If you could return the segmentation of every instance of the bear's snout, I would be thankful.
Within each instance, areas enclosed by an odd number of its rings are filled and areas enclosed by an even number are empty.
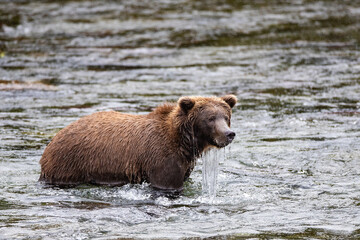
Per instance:
[[[216,126],[216,133],[214,138],[215,146],[219,147],[221,148],[226,146],[232,142],[236,135],[236,133],[230,129],[226,121],[224,120],[218,120]]]
[[[225,131],[225,134],[229,143],[231,143],[235,137],[236,136],[235,132],[231,131],[227,131],[226,133]]]

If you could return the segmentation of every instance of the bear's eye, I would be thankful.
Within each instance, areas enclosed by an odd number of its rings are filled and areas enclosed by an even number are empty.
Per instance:
[[[215,121],[216,117],[215,116],[211,116],[211,118],[210,116],[208,120],[211,122]]]
[[[227,116],[224,117],[224,118],[227,123],[229,121],[229,117]]]

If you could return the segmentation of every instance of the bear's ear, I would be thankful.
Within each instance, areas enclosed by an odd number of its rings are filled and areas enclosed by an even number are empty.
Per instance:
[[[182,110],[186,113],[191,109],[192,109],[195,104],[195,101],[189,97],[181,97],[178,101],[178,103]]]
[[[220,98],[225,101],[231,108],[233,108],[237,102],[237,97],[235,95],[229,94],[231,95],[227,95]]]

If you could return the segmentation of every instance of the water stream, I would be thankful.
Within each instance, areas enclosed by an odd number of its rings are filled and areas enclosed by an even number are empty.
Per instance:
[[[218,178],[219,164],[219,160],[221,153],[218,149],[211,149],[203,154],[202,161],[202,188],[203,194],[207,195],[211,198],[209,199],[213,199],[216,197],[217,185]]]
[[[178,239],[191,238],[234,239],[241,238],[264,239],[360,239],[360,60],[360,2],[343,0],[251,1],[216,0],[212,1],[163,0],[105,1],[26,1],[0,0],[0,239]],[[81,117],[95,112],[111,110],[143,115],[165,101],[176,101],[181,95],[221,95],[234,93],[240,100],[233,110],[231,129],[236,132],[236,137],[228,150],[220,150],[204,155],[185,184],[184,192],[176,198],[169,198],[155,193],[148,183],[111,188],[86,185],[68,189],[49,188],[37,182],[40,172],[39,161],[46,145],[60,129]]]

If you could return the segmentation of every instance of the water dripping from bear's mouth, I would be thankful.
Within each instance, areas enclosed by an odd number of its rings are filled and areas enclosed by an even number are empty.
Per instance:
[[[202,158],[202,189],[203,195],[209,197],[210,200],[214,200],[216,196],[219,170],[219,163],[224,161],[226,158],[227,153],[227,149],[225,148],[224,147],[221,151],[216,148],[213,149],[208,150],[210,151],[205,152]],[[228,149],[228,153],[229,155],[229,151]]]

